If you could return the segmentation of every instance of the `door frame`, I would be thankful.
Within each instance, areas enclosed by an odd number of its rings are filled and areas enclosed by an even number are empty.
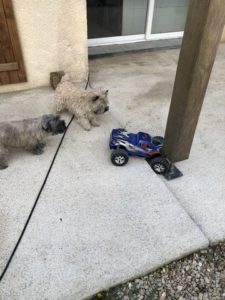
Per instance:
[[[164,39],[180,38],[183,37],[183,31],[177,32],[173,32],[154,34],[151,33],[152,29],[153,19],[154,14],[155,0],[148,0],[148,9],[147,13],[146,30],[144,34],[134,35],[123,36],[119,36],[103,38],[88,39],[88,45],[89,47],[105,45],[121,44],[128,43],[141,42],[146,41],[150,41]]]

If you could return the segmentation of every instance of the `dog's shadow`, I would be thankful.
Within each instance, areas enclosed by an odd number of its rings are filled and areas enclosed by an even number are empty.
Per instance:
[[[38,156],[30,152],[22,149],[11,148],[9,151],[10,163],[9,168],[12,167],[13,164],[18,163],[18,161],[23,164],[24,164],[27,159],[29,156],[33,156],[35,159],[35,156]],[[44,155],[44,154],[45,153],[41,154]]]
[[[160,81],[156,83],[155,83],[145,95],[147,98],[151,98],[154,101],[161,100],[165,100],[170,99],[172,94],[173,88],[173,82],[167,81]]]

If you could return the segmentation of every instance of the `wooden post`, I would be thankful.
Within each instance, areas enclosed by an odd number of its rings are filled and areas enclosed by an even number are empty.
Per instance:
[[[173,162],[180,161],[188,158],[189,156],[194,135],[201,109],[216,54],[216,52],[223,30],[225,18],[225,0],[190,0],[190,4],[184,34],[179,60],[168,119],[165,136],[164,154]]]

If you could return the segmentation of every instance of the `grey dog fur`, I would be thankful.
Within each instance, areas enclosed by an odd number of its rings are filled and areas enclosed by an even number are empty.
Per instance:
[[[50,135],[54,135],[62,132],[66,129],[65,123],[59,116],[51,114],[47,114],[37,118],[25,119],[20,121],[4,122],[0,122],[0,169],[4,169],[8,167],[9,152],[9,148],[21,148],[28,151],[32,152],[34,154],[42,154],[46,139]],[[59,126],[61,127],[59,131]]]
[[[57,113],[67,110],[73,114],[82,128],[86,130],[90,130],[91,126],[100,126],[99,122],[95,115],[102,114],[108,110],[109,110],[108,95],[108,90],[104,91],[97,89],[85,90],[78,87],[72,82],[67,74],[63,76],[55,91],[54,101],[56,114]]]

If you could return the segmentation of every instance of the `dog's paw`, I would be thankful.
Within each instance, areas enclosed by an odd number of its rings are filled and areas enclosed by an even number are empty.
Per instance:
[[[83,119],[78,119],[78,122],[83,129],[87,131],[90,131],[91,129],[91,125],[89,121],[89,120],[82,118]]]
[[[82,126],[82,128],[86,131],[90,131],[91,129],[91,125],[87,126]]]
[[[44,152],[43,148],[35,148],[31,150],[32,154],[36,155],[40,155],[44,153]]]
[[[39,149],[43,149],[46,145],[45,143],[39,143],[38,145]]]
[[[98,121],[94,120],[94,122],[92,119],[91,123],[93,126],[98,127],[100,126],[100,123]]]
[[[43,149],[41,149],[34,151],[33,154],[36,155],[41,155],[45,152],[44,151]]]

